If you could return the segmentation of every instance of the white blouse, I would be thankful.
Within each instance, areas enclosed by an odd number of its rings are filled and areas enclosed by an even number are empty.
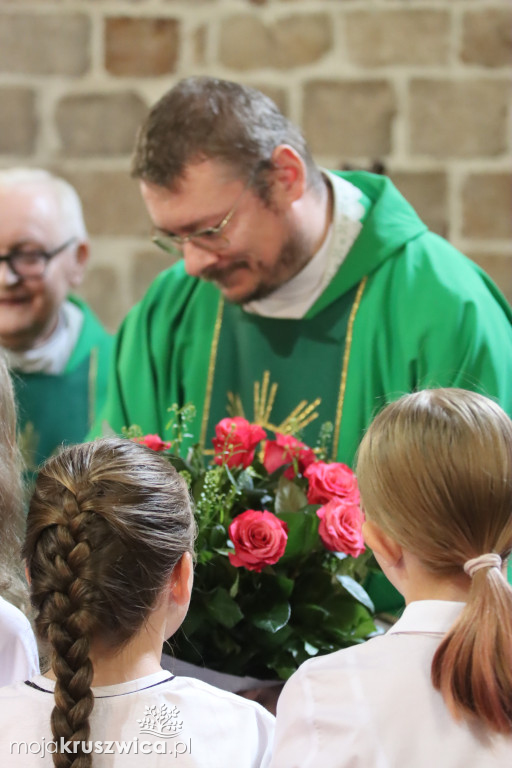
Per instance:
[[[0,687],[22,680],[27,680],[39,672],[39,663],[37,645],[31,626],[24,614],[9,602],[0,597]]]
[[[449,712],[440,693],[433,688],[430,677],[431,662],[438,643],[462,610],[463,604],[445,601],[417,601],[407,606],[402,617],[385,635],[374,638],[363,644],[306,662],[288,681],[278,702],[275,745],[271,768],[502,768],[512,765],[512,736],[492,734],[480,727],[471,727],[465,720],[455,721]]]
[[[168,671],[162,670],[151,675],[128,682],[92,689],[95,701],[90,720],[91,728],[90,740],[95,768],[243,768],[269,768],[274,726],[274,717],[257,704],[194,679],[174,676]],[[49,718],[54,705],[54,681],[38,675],[29,684],[21,683],[0,689],[0,767],[5,768],[49,768],[53,765],[51,752],[53,745]]]

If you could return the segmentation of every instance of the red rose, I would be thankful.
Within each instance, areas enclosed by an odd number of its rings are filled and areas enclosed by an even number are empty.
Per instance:
[[[287,539],[287,525],[273,514],[265,510],[263,511],[247,510],[234,518],[229,527],[229,536],[235,547],[235,554],[229,554],[229,559],[232,565],[254,571],[259,572],[267,565],[275,564],[281,557],[285,551]]]
[[[230,468],[241,466],[245,468],[250,465],[254,458],[255,447],[266,436],[266,432],[259,426],[251,424],[245,419],[240,417],[222,419],[215,428],[216,436],[212,441],[214,446],[215,454],[214,459],[215,463],[220,465],[225,464]]]
[[[325,504],[335,497],[346,500],[353,504],[359,504],[359,492],[356,477],[350,468],[342,463],[333,463],[317,462],[312,464],[305,470],[304,475],[309,481],[307,496],[309,504]]]
[[[285,464],[293,464],[284,473],[285,477],[292,479],[295,477],[295,467],[293,463],[296,460],[300,474],[303,474],[306,467],[315,461],[315,455],[312,449],[292,436],[276,433],[276,441],[266,441],[264,458],[263,463],[267,472],[272,473]]]
[[[317,515],[320,519],[319,534],[325,547],[332,551],[345,553],[354,557],[359,556],[365,549],[362,528],[363,517],[360,507],[355,503],[337,498],[334,498],[324,506],[317,510]]]
[[[160,452],[171,448],[171,442],[167,442],[163,441],[157,434],[149,434],[139,438],[134,438],[134,442],[140,443],[157,452]]]

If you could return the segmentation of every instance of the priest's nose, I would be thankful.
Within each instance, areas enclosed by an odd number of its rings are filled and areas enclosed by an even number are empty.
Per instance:
[[[198,245],[190,241],[185,243],[182,247],[184,261],[187,274],[193,277],[201,278],[203,272],[214,266],[218,263],[218,255],[214,252],[205,249]]]

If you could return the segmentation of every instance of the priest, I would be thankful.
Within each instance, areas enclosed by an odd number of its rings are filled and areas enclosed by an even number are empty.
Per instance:
[[[314,447],[322,424],[333,423],[330,459],[351,464],[362,434],[378,409],[404,393],[427,387],[452,386],[476,390],[493,397],[512,415],[512,313],[503,296],[482,270],[428,228],[387,178],[363,172],[333,172],[317,167],[298,128],[283,116],[272,101],[257,90],[210,77],[190,77],[178,83],[154,105],[139,133],[132,167],[154,227],[153,243],[181,261],[158,276],[141,302],[129,314],[118,333],[106,407],[94,431],[100,433],[105,422],[116,431],[133,424],[169,440],[169,407],[193,402],[198,412],[188,443],[199,441],[208,451],[217,421],[228,415],[242,415],[272,432],[300,432],[301,439]]]

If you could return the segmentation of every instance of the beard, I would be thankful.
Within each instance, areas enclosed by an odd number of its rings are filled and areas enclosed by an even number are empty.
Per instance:
[[[282,285],[298,274],[309,261],[313,255],[307,241],[298,230],[294,230],[287,238],[273,264],[268,264],[256,258],[243,254],[234,254],[228,266],[221,268],[211,268],[202,273],[201,278],[214,283],[221,292],[229,294],[231,287],[236,290],[237,280],[237,273],[242,278],[242,271],[253,274],[255,278],[251,287],[233,298],[225,297],[233,303],[242,305],[265,298],[270,295]]]

